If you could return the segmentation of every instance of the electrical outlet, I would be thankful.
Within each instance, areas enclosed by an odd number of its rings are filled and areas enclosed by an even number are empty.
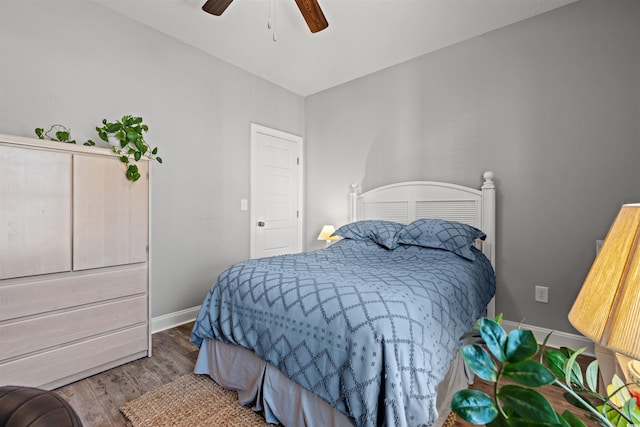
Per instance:
[[[535,289],[535,301],[538,302],[544,303],[548,303],[548,287],[542,286],[536,286]]]

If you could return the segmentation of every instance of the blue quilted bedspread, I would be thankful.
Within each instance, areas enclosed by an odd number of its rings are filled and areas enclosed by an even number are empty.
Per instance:
[[[411,426],[430,425],[436,420],[435,391],[460,345],[459,339],[483,313],[495,290],[494,272],[489,262],[475,247],[476,259],[473,263],[447,251],[402,245],[394,250],[387,250],[374,243],[344,239],[320,251],[252,260],[234,265],[221,275],[206,297],[190,338],[197,346],[207,337],[247,348],[277,367],[292,380],[325,400],[360,426]]]

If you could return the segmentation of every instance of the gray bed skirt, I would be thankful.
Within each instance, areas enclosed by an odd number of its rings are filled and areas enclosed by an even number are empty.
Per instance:
[[[300,427],[353,426],[349,418],[337,411],[322,399],[301,387],[289,379],[274,366],[262,360],[249,350],[210,339],[205,339],[202,344],[194,370],[195,374],[206,374],[223,387],[237,391],[240,403],[251,406],[253,410],[263,413],[268,422],[289,427]],[[438,427],[443,424],[449,413],[451,399],[455,391],[465,388],[473,381],[472,374],[466,367],[458,351],[457,357],[453,361],[445,378],[438,387],[437,406],[439,417],[434,426]]]

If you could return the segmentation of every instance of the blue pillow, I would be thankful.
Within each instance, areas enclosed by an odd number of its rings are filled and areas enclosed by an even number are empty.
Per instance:
[[[346,239],[359,240],[370,240],[388,249],[393,249],[398,246],[397,239],[397,233],[403,229],[404,225],[396,222],[380,220],[361,220],[341,226],[332,234],[340,236]]]
[[[397,244],[413,245],[431,248],[435,248],[447,250],[471,261],[475,261],[475,256],[471,249],[476,239],[485,240],[486,234],[480,230],[469,225],[457,222],[440,219],[418,219],[407,225],[397,234]]]

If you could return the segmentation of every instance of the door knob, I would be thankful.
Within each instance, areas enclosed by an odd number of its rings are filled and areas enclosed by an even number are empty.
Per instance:
[[[265,226],[265,222],[261,221],[260,221],[257,223],[258,227],[263,227]]]

